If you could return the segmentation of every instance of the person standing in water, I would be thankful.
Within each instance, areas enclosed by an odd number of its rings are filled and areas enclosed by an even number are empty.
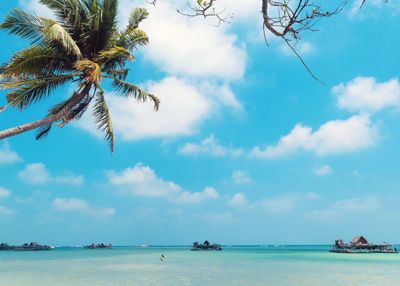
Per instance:
[[[166,257],[162,254],[160,258],[160,261],[163,262],[164,262],[165,258]]]

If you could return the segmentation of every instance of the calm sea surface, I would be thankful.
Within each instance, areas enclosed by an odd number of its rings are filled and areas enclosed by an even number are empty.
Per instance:
[[[280,247],[254,246],[224,247],[222,252],[191,252],[188,247],[153,247],[147,248],[119,247],[109,250],[90,250],[75,248],[58,248],[52,251],[38,252],[0,252],[0,286],[91,286],[110,285],[127,286],[131,285],[144,286],[150,285],[171,286],[181,286],[185,285],[202,286],[212,285],[219,286],[245,285],[298,286],[400,286],[400,254],[336,254],[328,252],[329,246],[284,246]],[[161,263],[159,259],[162,253],[167,259]]]

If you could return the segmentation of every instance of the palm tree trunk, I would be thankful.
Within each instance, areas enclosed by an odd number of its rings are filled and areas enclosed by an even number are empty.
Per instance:
[[[40,120],[28,123],[11,128],[1,131],[0,132],[0,140],[20,134],[37,128],[46,125],[50,124],[59,120],[64,116],[77,104],[88,94],[91,88],[91,84],[87,84],[83,90],[75,97],[59,112],[57,114],[51,115]]]

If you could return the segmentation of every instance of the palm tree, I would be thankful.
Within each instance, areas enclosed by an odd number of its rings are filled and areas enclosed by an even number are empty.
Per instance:
[[[36,16],[19,9],[13,9],[0,26],[1,29],[31,41],[32,46],[15,54],[9,63],[0,66],[0,89],[11,90],[6,94],[7,105],[0,108],[0,112],[5,111],[8,106],[23,110],[35,102],[42,100],[54,93],[56,89],[69,83],[75,83],[76,88],[70,97],[51,108],[43,119],[18,126],[0,132],[0,140],[12,136],[31,130],[37,129],[36,139],[46,138],[54,124],[61,127],[73,120],[80,120],[94,98],[93,114],[99,130],[103,132],[112,152],[114,151],[114,134],[110,115],[101,84],[108,79],[119,94],[144,102],[149,99],[154,103],[154,109],[158,110],[160,101],[157,97],[126,81],[128,73],[126,62],[135,60],[132,52],[136,47],[148,44],[148,36],[138,28],[140,22],[148,17],[148,12],[143,8],[134,9],[131,13],[127,27],[120,32],[117,27],[117,10],[118,0],[39,0],[54,12],[55,20]]]

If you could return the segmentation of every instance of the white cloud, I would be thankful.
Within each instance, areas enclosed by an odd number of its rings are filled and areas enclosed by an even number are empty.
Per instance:
[[[177,202],[182,203],[197,203],[210,199],[218,199],[219,195],[217,191],[212,187],[207,187],[201,192],[191,192],[185,191],[180,194],[176,199]]]
[[[80,185],[84,183],[84,178],[82,175],[78,175],[68,174],[60,176],[52,176],[49,172],[46,167],[43,163],[33,163],[26,165],[24,170],[18,172],[18,177],[24,181],[30,184],[43,184],[52,182],[56,183],[72,185]]]
[[[133,99],[121,97],[111,94],[106,94],[106,99],[109,105],[114,127],[115,133],[124,140],[137,140],[147,138],[173,137],[185,135],[190,135],[195,133],[202,121],[208,117],[212,109],[212,102],[200,93],[198,89],[185,81],[174,77],[168,77],[157,83],[151,83],[148,88],[151,93],[155,94],[160,98],[162,105],[159,111],[155,112],[151,103],[139,103]],[[99,135],[90,114],[86,114],[78,123],[78,126],[88,131],[93,134]]]
[[[85,201],[78,199],[73,198],[69,199],[57,198],[53,200],[53,207],[58,210],[61,211],[82,211],[88,209],[88,205]]]
[[[160,1],[156,7],[148,7],[150,14],[149,19],[143,22],[142,27],[150,37],[150,45],[144,49],[145,57],[171,75],[191,76],[209,78],[216,78],[224,80],[233,80],[242,78],[245,69],[246,61],[246,54],[243,48],[238,46],[236,36],[228,33],[224,27],[215,27],[206,24],[203,19],[185,17],[176,13],[177,1]]]
[[[398,79],[393,79],[380,83],[373,77],[357,77],[346,83],[342,83],[332,88],[332,93],[337,96],[338,104],[339,107],[351,111],[367,111],[376,112],[385,108],[392,107],[398,109],[400,106],[400,83]]]
[[[222,0],[215,3],[220,2],[221,9],[227,8],[227,12],[232,13],[234,17],[233,22],[256,21],[258,24],[262,22],[262,16],[260,10],[256,8],[260,6],[260,0]]]
[[[317,176],[324,176],[328,175],[332,173],[332,168],[328,165],[323,165],[319,167],[318,167],[313,170],[313,173]]]
[[[84,179],[83,175],[79,175],[67,174],[66,175],[54,177],[52,178],[54,182],[62,184],[73,185],[81,185],[84,183]]]
[[[309,127],[297,124],[288,135],[283,136],[276,145],[272,145],[262,149],[257,146],[251,152],[249,156],[259,158],[276,158],[289,155],[294,154],[300,151],[308,151],[320,156],[335,154],[347,153],[367,148],[374,144],[377,138],[377,129],[372,123],[368,115],[364,114],[360,114],[351,117],[345,120],[339,120],[329,121],[320,126],[318,130],[314,131]]]
[[[320,198],[320,195],[316,193],[312,192],[306,194],[306,198],[310,200],[316,200]]]
[[[157,176],[154,170],[147,166],[145,166],[139,163],[132,168],[128,168],[120,172],[113,170],[107,172],[107,176],[110,184],[119,187],[119,191],[130,195],[143,197],[162,198],[170,200],[179,203],[198,203],[207,200],[220,198],[218,193],[213,187],[207,187],[201,192],[192,192],[186,191],[179,185],[171,181],[167,181]]]
[[[215,78],[226,80],[234,80],[242,78],[246,64],[246,53],[243,47],[238,45],[236,36],[228,31],[228,25],[217,27],[208,24],[200,17],[193,18],[180,15],[175,10],[180,7],[187,7],[186,1],[165,1],[159,1],[156,6],[146,5],[151,15],[142,24],[141,28],[149,35],[150,43],[144,51],[146,58],[171,75],[176,75]],[[227,6],[239,19],[249,19],[258,11],[251,4],[258,0],[242,0],[228,1],[224,0],[220,3],[223,7]],[[128,21],[130,13],[135,7],[143,6],[147,2],[135,0],[120,0],[118,13],[120,21],[120,27],[124,28]],[[37,14],[52,17],[52,12],[47,8],[39,3],[39,0],[20,0],[20,5],[26,9],[33,11]]]
[[[132,168],[128,168],[120,172],[113,170],[107,172],[107,176],[111,184],[118,186],[126,186],[125,192],[132,194],[136,196],[153,197],[168,197],[178,195],[183,189],[178,185],[171,181],[166,181],[158,177],[154,171],[149,167],[143,165],[139,163]]]
[[[365,2],[364,6],[360,10],[363,0],[355,0],[348,11],[348,16],[353,17],[357,16],[361,19],[364,19],[368,17],[376,17],[377,13],[380,13],[384,11],[379,11],[380,8],[384,8],[386,11],[390,11],[390,16],[398,15],[400,11],[400,4],[399,0],[388,1],[382,0],[370,0]]]
[[[44,164],[42,163],[32,163],[34,164],[30,164],[26,165],[25,169],[21,171],[18,173],[18,177],[26,182],[33,184],[41,184],[49,182],[51,178]]]
[[[10,215],[14,213],[13,210],[10,209],[6,207],[2,206],[0,206],[0,215]]]
[[[10,196],[11,192],[7,189],[3,187],[0,187],[0,199],[7,198]]]
[[[229,201],[229,205],[233,206],[234,207],[242,208],[248,206],[249,204],[249,203],[245,195],[246,194],[241,193],[237,193],[232,196],[232,197]]]
[[[16,152],[12,150],[7,142],[5,142],[0,148],[0,164],[10,164],[22,161],[21,157]]]
[[[233,148],[235,147],[221,145],[215,137],[216,136],[212,135],[203,140],[199,143],[187,143],[181,147],[178,151],[180,154],[187,155],[193,155],[206,154],[211,156],[220,157],[230,156],[234,157],[238,157],[244,154],[244,149]]]
[[[246,172],[239,170],[237,170],[233,172],[231,177],[234,183],[237,184],[246,184],[251,182],[251,179]]]
[[[198,84],[198,89],[202,91],[203,94],[208,95],[209,98],[215,101],[214,104],[217,105],[218,103],[224,106],[231,108],[235,111],[240,112],[244,110],[242,103],[238,99],[233,91],[232,91],[230,86],[226,83],[222,84],[222,86],[209,81],[205,81],[201,84]]]
[[[296,51],[302,56],[308,55],[308,54],[312,53],[315,49],[313,45],[309,42],[305,41],[300,41],[295,47]],[[280,47],[280,51],[286,56],[291,56],[295,57],[296,56],[292,50],[288,47],[286,43],[283,43]]]
[[[28,10],[35,13],[37,15],[42,17],[53,18],[54,18],[54,14],[50,9],[43,5],[38,2],[41,0],[19,0],[19,4],[24,10]]]
[[[277,214],[290,212],[291,211],[295,208],[296,197],[294,196],[281,196],[283,197],[279,197],[266,199],[261,202],[261,206],[265,208],[268,212]]]
[[[337,218],[343,216],[358,214],[363,214],[373,212],[381,208],[381,204],[377,197],[373,196],[370,196],[366,198],[354,198],[339,200],[330,205],[327,209],[323,210],[313,210],[311,214],[313,217],[320,218],[330,218],[328,219]]]
[[[112,216],[116,213],[114,208],[97,208],[92,206],[85,201],[80,199],[74,198],[67,199],[63,198],[55,198],[52,203],[53,208],[58,211],[69,212],[79,212],[83,214],[90,215],[99,218],[107,217]]]

